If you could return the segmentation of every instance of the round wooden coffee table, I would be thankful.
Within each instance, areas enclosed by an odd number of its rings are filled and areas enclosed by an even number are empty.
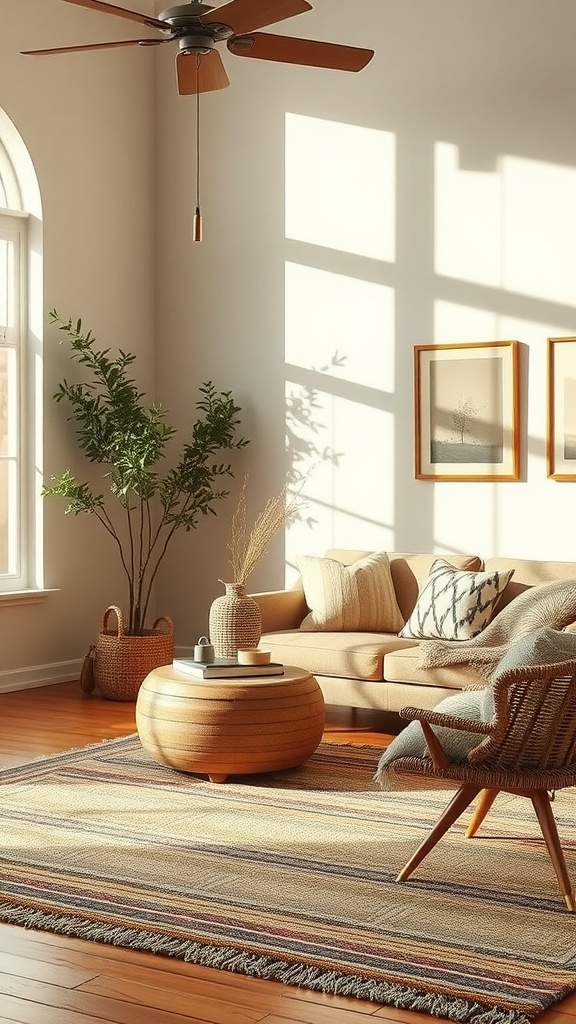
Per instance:
[[[178,770],[208,775],[212,782],[222,782],[230,774],[252,774],[293,767],[301,764],[315,751],[322,738],[325,716],[324,699],[316,678],[302,669],[286,666],[282,676],[255,676],[201,680],[176,670],[170,665],[151,670],[141,685],[136,702],[136,723],[139,736],[145,750],[159,762]]]

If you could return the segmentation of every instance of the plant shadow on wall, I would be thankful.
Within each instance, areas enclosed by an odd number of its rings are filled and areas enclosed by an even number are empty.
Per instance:
[[[308,383],[297,390],[293,387],[288,393],[286,399],[286,452],[288,461],[287,478],[290,488],[300,490],[319,463],[330,462],[337,468],[344,453],[335,451],[331,446],[319,446],[319,436],[325,425],[319,418],[319,414],[322,409],[319,390]],[[331,369],[344,367],[347,359],[336,351],[328,363],[318,368],[311,367],[312,373],[328,373]],[[311,529],[318,521],[311,516],[307,516],[305,522]]]
[[[75,384],[63,379],[53,397],[56,402],[67,401],[72,411],[68,419],[75,423],[78,446],[88,461],[101,467],[107,492],[95,490],[88,482],[79,483],[68,468],[42,488],[42,496],[57,495],[67,500],[66,515],[93,514],[115,544],[128,587],[128,635],[145,637],[151,591],[160,565],[176,530],[194,530],[201,516],[215,513],[213,504],[229,495],[219,484],[222,478],[234,476],[230,462],[221,461],[223,453],[245,448],[249,441],[237,436],[240,408],[234,401],[230,391],[217,391],[210,380],[199,386],[200,397],[195,406],[197,418],[177,454],[172,444],[178,431],[166,422],[166,411],[161,404],[147,403],[128,373],[136,355],[119,350],[117,357],[111,357],[109,348],[98,349],[92,331],[83,332],[81,320],[63,319],[54,309],[49,316],[70,345],[70,357],[88,370],[89,380]]]

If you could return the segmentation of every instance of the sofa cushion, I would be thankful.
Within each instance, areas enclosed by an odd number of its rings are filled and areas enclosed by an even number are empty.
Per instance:
[[[396,737],[383,753],[379,761],[375,778],[384,789],[390,788],[394,780],[393,766],[395,761],[408,757],[425,758],[431,756],[420,723],[414,720]],[[481,690],[468,690],[449,696],[436,705],[434,710],[472,721],[491,722],[494,713],[493,690],[487,687]],[[433,729],[444,751],[452,762],[465,762],[468,753],[482,742],[484,738],[481,734],[466,732],[458,729],[434,726]]]
[[[271,651],[272,659],[289,665],[295,665],[314,674],[354,679],[383,680],[383,661],[386,653],[397,648],[410,645],[413,641],[401,639],[395,634],[364,632],[311,632],[299,630],[267,633],[261,637],[260,647]]]
[[[448,665],[422,668],[420,664],[420,649],[418,641],[412,641],[412,646],[389,650],[384,656],[384,677],[387,681],[397,684],[412,684],[421,688],[440,687],[458,691],[469,687],[480,688],[485,687],[487,680],[467,664]],[[421,698],[415,696],[410,699],[419,706],[424,706],[421,702]],[[427,702],[426,707],[430,706]]]
[[[335,559],[304,555],[297,557],[296,562],[301,575],[306,601],[310,611],[300,624],[300,629],[306,631],[361,631],[397,632],[403,624],[403,618],[397,603],[391,576],[389,559],[386,552],[374,552],[348,566]]]
[[[512,568],[487,572],[472,572],[457,570],[443,559],[439,558],[434,562],[429,575],[419,595],[415,608],[400,633],[401,638],[442,639],[453,641],[467,640],[479,634],[489,622],[501,596],[514,572]]]

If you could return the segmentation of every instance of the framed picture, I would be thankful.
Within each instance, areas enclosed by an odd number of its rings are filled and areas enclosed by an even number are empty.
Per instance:
[[[425,480],[477,481],[517,480],[519,476],[519,385],[518,356],[519,346],[517,341],[495,341],[487,342],[415,346],[415,478]]]
[[[548,477],[557,480],[572,481],[576,480],[576,337],[548,338],[548,415],[547,460]]]

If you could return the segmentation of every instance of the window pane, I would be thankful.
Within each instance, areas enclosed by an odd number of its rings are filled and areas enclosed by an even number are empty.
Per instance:
[[[2,348],[0,339],[0,456],[10,456],[15,457],[17,452],[17,390],[16,367],[16,352],[12,349]]]
[[[12,541],[13,533],[16,526],[16,520],[15,515],[17,506],[15,489],[16,477],[14,463],[3,459],[0,463],[0,575],[14,574],[16,567],[14,563],[14,549]]]
[[[0,239],[0,331],[10,325],[10,320],[12,317],[12,304],[10,300],[13,289],[13,243],[4,239]],[[0,341],[2,341],[2,337],[0,333]]]

